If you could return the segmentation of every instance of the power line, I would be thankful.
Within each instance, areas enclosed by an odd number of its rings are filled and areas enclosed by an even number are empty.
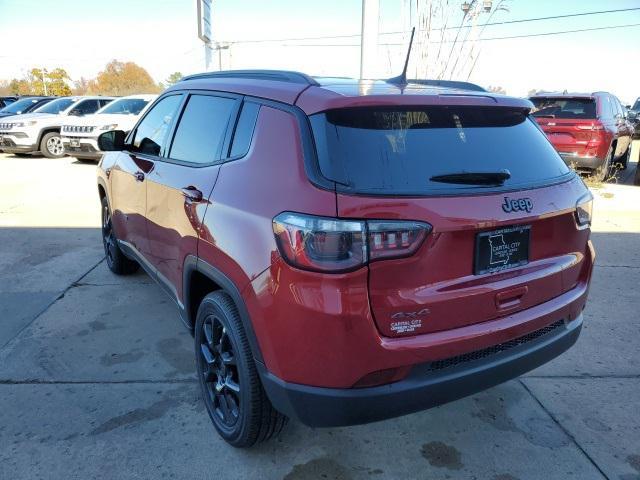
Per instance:
[[[639,11],[640,7],[632,7],[632,8],[605,10],[599,11],[583,12],[571,14],[510,20],[497,22],[492,22],[476,25],[479,27],[512,24],[568,18],[595,15],[633,11]],[[228,42],[233,44],[250,43],[265,43],[291,41],[303,41],[312,40],[335,39],[360,37],[360,33],[356,34],[351,34],[328,36],[320,36],[276,39],[248,40],[239,40]],[[411,32],[401,31],[392,31],[388,32],[383,32],[379,33],[380,36],[387,35],[407,34]],[[434,29],[431,31],[451,30],[461,28],[471,28],[471,25],[464,25],[461,27],[446,27],[442,29]],[[415,33],[421,33],[421,30]]]
[[[634,24],[630,24],[609,26],[569,30],[550,32],[546,32],[511,36],[479,38],[475,41],[487,41],[513,39],[522,38],[546,36],[573,33],[594,31],[632,27],[636,27],[640,26],[640,22]],[[289,47],[360,47],[359,43],[353,44],[283,44],[278,46]],[[406,43],[380,43],[381,46],[406,46]],[[420,44],[429,43],[433,44],[446,43],[450,43],[454,40],[446,40],[442,42],[435,41],[433,42],[416,42],[416,44]]]

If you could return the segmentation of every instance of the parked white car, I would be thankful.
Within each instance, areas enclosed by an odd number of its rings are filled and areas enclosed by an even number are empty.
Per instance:
[[[101,158],[103,152],[98,148],[97,139],[100,134],[113,130],[121,130],[127,132],[134,127],[138,119],[158,95],[139,94],[120,98],[114,101],[94,114],[79,118],[70,118],[68,123],[63,125],[61,135],[65,154],[84,160],[97,160]]]
[[[30,113],[13,116],[4,121],[0,121],[0,148],[6,153],[26,154],[39,153],[49,158],[61,158],[64,154],[64,150],[60,135],[62,125],[68,123],[68,118],[75,118],[94,113],[112,101],[114,97],[71,96],[55,99]]]

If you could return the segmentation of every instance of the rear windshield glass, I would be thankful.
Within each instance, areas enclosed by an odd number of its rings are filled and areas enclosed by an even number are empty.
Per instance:
[[[476,191],[499,190],[542,184],[569,174],[570,171],[532,119],[524,111],[504,108],[460,107],[412,107],[408,109],[359,108],[341,109],[310,116],[321,172],[326,178],[338,182],[345,189],[360,193],[408,195],[459,193],[464,190]],[[511,177],[499,185],[477,185],[437,181],[432,177],[470,173],[500,172],[507,169]]]
[[[570,119],[591,119],[596,118],[596,105],[594,100],[589,98],[533,98],[532,101],[535,107],[532,113],[535,117],[563,118]]]

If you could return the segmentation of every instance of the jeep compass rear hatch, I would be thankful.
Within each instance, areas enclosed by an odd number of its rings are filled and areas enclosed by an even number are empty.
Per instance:
[[[338,108],[310,116],[322,174],[337,183],[337,212],[339,217],[359,219],[410,220],[427,227],[429,234],[421,236],[412,231],[391,231],[388,226],[368,231],[370,305],[380,333],[385,336],[400,336],[441,331],[494,319],[544,302],[573,287],[578,281],[588,235],[576,222],[576,201],[589,193],[582,183],[566,166],[523,108],[463,106],[385,107]],[[409,254],[404,242],[422,238],[421,244]]]

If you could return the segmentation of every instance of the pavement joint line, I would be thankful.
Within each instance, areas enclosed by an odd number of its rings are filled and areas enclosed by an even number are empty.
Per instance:
[[[147,380],[143,379],[133,380],[115,380],[111,381],[107,380],[103,381],[98,380],[94,381],[90,380],[41,380],[37,379],[27,380],[16,380],[7,379],[3,380],[0,380],[0,385],[97,385],[104,384],[106,385],[131,384],[135,385],[140,384],[144,385],[149,384],[196,384],[198,379],[184,379],[162,380]]]
[[[640,374],[612,374],[610,375],[523,375],[522,378],[529,379],[554,379],[585,380],[594,379],[592,380],[607,379],[640,379]]]
[[[518,381],[534,400],[552,420],[572,441],[575,445],[602,476],[605,480],[611,480],[597,463],[578,442],[576,439],[562,424],[545,406],[533,392],[525,383],[521,378]]]
[[[137,282],[117,283],[116,282],[110,283],[94,283],[76,282],[71,286],[75,287],[79,287],[88,286],[92,287],[115,286],[138,285],[154,285],[150,282],[145,282],[139,281],[141,282]]]
[[[70,289],[74,288],[75,284],[79,282],[99,265],[104,261],[105,257],[103,255],[99,261],[90,268],[77,279],[70,284],[58,295],[42,309],[35,315],[16,332],[14,336],[9,339],[3,344],[0,347],[0,351],[6,347],[14,340],[24,331],[36,320],[48,310],[52,306],[65,296],[65,295]]]
[[[640,269],[640,266],[626,265],[597,265],[598,268],[623,268],[636,269]]]

